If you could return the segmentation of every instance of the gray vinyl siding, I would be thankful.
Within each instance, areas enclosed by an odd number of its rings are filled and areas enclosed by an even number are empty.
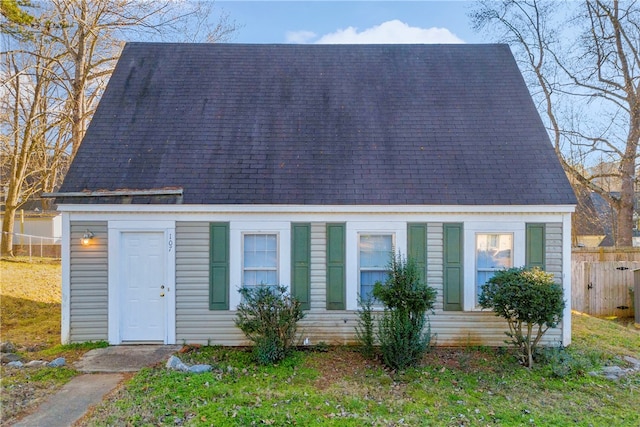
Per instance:
[[[488,312],[443,311],[444,273],[443,269],[444,253],[444,223],[427,223],[427,283],[435,289],[437,294],[433,313],[429,315],[433,345],[448,346],[487,345],[503,345],[505,337],[504,332],[508,327],[505,321]]]
[[[437,293],[436,295],[435,308],[441,310],[443,306],[444,276],[443,255],[444,257],[444,231],[442,223],[427,223],[427,284],[435,289]]]
[[[562,223],[547,223],[545,228],[546,232],[545,239],[545,261],[546,271],[554,275],[554,279],[558,284],[562,284],[562,261],[563,263],[562,254]]]
[[[563,285],[563,272],[562,267],[563,263],[562,250],[562,223],[547,223],[545,227],[546,232],[545,239],[545,261],[546,271],[553,274],[556,283]],[[559,327],[548,331],[544,337],[547,343],[553,345],[558,345],[562,342],[561,329],[563,327],[562,322]]]
[[[326,223],[311,223],[311,261],[310,312],[322,311],[326,311]]]
[[[311,344],[322,342],[334,345],[343,345],[355,342],[355,327],[357,323],[357,317],[356,312],[343,310],[326,310],[326,222],[311,223],[311,310],[306,313],[306,317],[299,323],[300,339],[308,338]]]
[[[227,345],[235,346],[248,344],[241,332],[234,324],[235,311],[223,311],[209,310],[208,300],[209,284],[209,222],[176,222],[176,342],[180,344],[185,343]]]
[[[209,222],[177,222],[176,229],[176,342],[234,346],[250,344],[234,323],[236,312],[208,310],[209,266]],[[443,312],[442,307],[443,275],[443,223],[428,223],[427,228],[427,282],[437,290],[436,310],[430,317],[434,345],[449,346],[482,345],[501,346],[507,338],[504,333],[509,328],[504,320],[487,311],[457,312]],[[311,307],[306,316],[299,324],[300,339],[308,338],[313,345],[322,342],[334,345],[352,344],[356,342],[355,331],[358,319],[356,311],[326,311],[326,292],[325,249],[326,243],[325,222],[311,223]],[[546,263],[548,270],[558,277],[562,278],[562,229],[559,223],[547,224],[546,247]],[[545,334],[545,343],[558,344],[561,340],[560,329],[554,329]]]
[[[488,312],[464,312],[448,313],[442,311],[443,275],[443,223],[428,223],[427,228],[427,282],[436,289],[437,293],[435,308],[437,313],[430,315],[434,345],[503,345],[505,337],[504,332],[507,328],[505,321]],[[334,345],[352,344],[356,342],[355,330],[358,320],[357,311],[326,311],[325,306],[325,272],[324,267],[325,223],[313,223],[312,228],[312,253],[311,310],[300,323],[301,339],[308,338],[312,345],[322,341]]]
[[[486,311],[456,312],[443,312],[442,307],[443,273],[442,269],[443,261],[443,223],[428,223],[428,246],[427,250],[428,270],[427,274],[428,284],[434,287],[438,293],[435,306],[435,313],[429,317],[434,337],[433,345],[448,346],[482,345],[497,346],[504,345],[507,338],[505,331],[509,330],[506,321],[491,312]],[[562,223],[546,223],[545,246],[547,271],[553,273],[558,283],[562,282]],[[559,345],[561,341],[561,329],[557,328],[548,331],[543,338],[544,343],[548,345]]]
[[[88,222],[82,221],[72,221],[70,227],[70,342],[77,342],[108,340],[108,268],[107,221]],[[87,229],[95,234],[90,245],[85,247],[81,245],[80,240]]]
[[[443,237],[443,223],[429,223],[427,230],[427,283],[436,289],[437,293],[434,314],[430,315],[430,320],[434,345],[449,346],[480,345],[501,346],[507,338],[504,332],[509,329],[506,321],[490,312],[485,311],[459,312],[446,312],[442,311],[443,303]],[[546,227],[546,260],[547,270],[555,275],[556,279],[561,283],[562,271],[562,223],[548,223]],[[561,343],[561,331],[558,327],[545,333],[544,342],[550,345],[556,345]]]

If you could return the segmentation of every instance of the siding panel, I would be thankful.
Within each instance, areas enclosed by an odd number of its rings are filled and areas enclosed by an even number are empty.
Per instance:
[[[546,271],[553,274],[555,282],[559,284],[562,284],[562,223],[547,223],[545,229],[546,229],[545,250],[545,263]]]
[[[243,345],[247,344],[242,333],[234,324],[235,312],[227,311],[209,311],[209,222],[176,222],[176,343],[189,343],[231,345]]]
[[[326,312],[326,223],[311,223],[311,263],[310,272],[311,276],[310,293],[310,307],[311,311],[317,311]]]
[[[504,333],[509,329],[506,321],[490,312],[447,312],[440,311],[429,317],[433,337],[432,344],[439,346],[465,346],[472,345],[503,346],[508,338]],[[322,341],[331,345],[348,345],[356,343],[355,329],[358,320],[357,313],[353,311],[328,311],[324,313],[314,312],[310,313],[299,323],[300,341],[307,337],[312,345]],[[560,329],[554,329],[547,332],[543,338],[543,344],[557,346],[561,341]]]
[[[70,309],[70,342],[78,342],[104,340],[108,340],[108,281],[107,222],[103,221],[88,222],[82,221],[72,221],[70,225]],[[80,244],[80,239],[87,229],[91,230],[95,235],[89,246],[85,247]]]
[[[427,283],[437,291],[436,299],[434,308],[442,310],[443,306],[444,274],[443,263],[444,240],[443,223],[429,223],[427,226]]]
[[[236,311],[209,311],[208,306],[208,278],[209,224],[205,222],[177,222],[176,227],[176,338],[178,343],[192,343],[240,346],[250,344],[234,323]],[[506,322],[491,312],[442,312],[443,273],[443,223],[427,223],[427,282],[437,290],[436,313],[430,316],[434,345],[449,346],[482,345],[501,346],[507,338],[504,332],[508,329]],[[308,338],[312,345],[321,342],[333,345],[356,344],[357,312],[344,310],[326,310],[326,223],[311,223],[311,308],[299,325],[300,339]],[[561,274],[561,262],[556,262],[551,258],[562,254],[557,250],[553,250],[554,240],[561,240],[561,224],[547,224],[547,266],[557,266],[552,272]],[[545,344],[557,345],[561,340],[560,328],[547,332],[544,340]]]

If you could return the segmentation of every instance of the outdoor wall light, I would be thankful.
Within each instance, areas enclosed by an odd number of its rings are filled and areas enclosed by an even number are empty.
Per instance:
[[[82,246],[88,246],[90,243],[91,239],[95,238],[94,237],[94,234],[90,231],[87,229],[83,235],[81,242]]]

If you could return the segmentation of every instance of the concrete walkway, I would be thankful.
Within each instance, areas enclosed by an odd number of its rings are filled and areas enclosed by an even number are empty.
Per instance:
[[[16,427],[38,427],[42,426],[61,427],[70,426],[84,416],[89,408],[101,402],[104,396],[115,388],[123,380],[124,374],[85,374],[75,377],[61,389],[42,403],[35,411],[15,424]]]
[[[134,372],[146,366],[151,366],[166,361],[171,355],[179,350],[181,346],[138,345],[134,346],[116,346],[92,350],[86,353],[74,366],[78,371],[85,373],[74,378],[56,393],[50,396],[31,414],[23,418],[13,425],[17,427],[64,427],[71,426],[85,415],[91,407],[100,403],[106,395],[115,389],[124,378],[124,372]]]

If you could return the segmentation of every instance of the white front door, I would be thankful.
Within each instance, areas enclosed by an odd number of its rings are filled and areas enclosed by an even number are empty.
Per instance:
[[[123,342],[130,341],[155,341],[164,342],[166,337],[167,309],[166,299],[167,287],[166,278],[167,266],[164,231],[122,231],[120,238],[120,267],[119,271],[120,279],[120,337]]]

